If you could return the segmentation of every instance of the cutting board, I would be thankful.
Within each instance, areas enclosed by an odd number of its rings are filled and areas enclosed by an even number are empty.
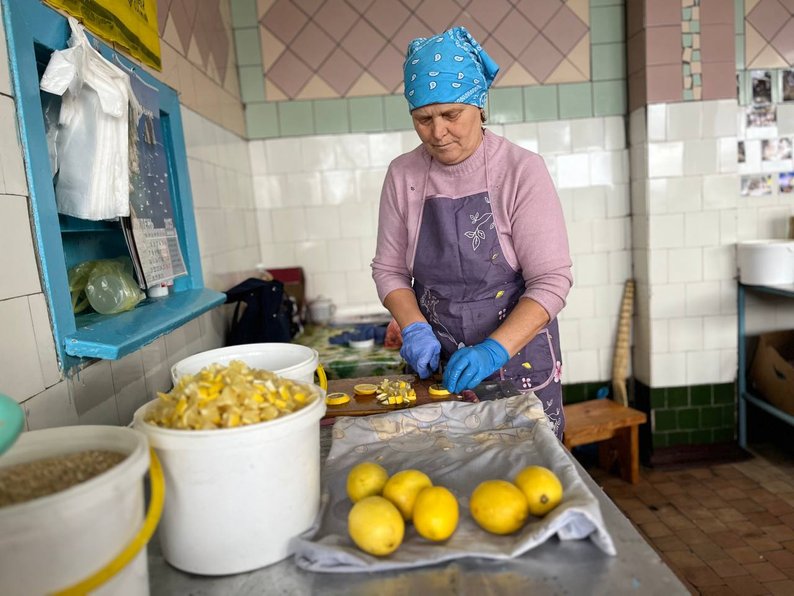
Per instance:
[[[334,406],[328,404],[326,414],[326,419],[338,416],[359,416],[383,413],[406,408],[402,405],[391,405],[379,403],[374,395],[364,396],[356,395],[352,386],[363,383],[369,383],[378,385],[386,378],[390,380],[401,380],[410,382],[416,393],[417,399],[408,407],[451,400],[459,400],[459,396],[450,394],[446,397],[437,399],[430,396],[428,390],[429,386],[439,382],[437,379],[431,378],[418,381],[415,375],[391,375],[387,377],[379,376],[332,380],[328,380],[328,393],[339,392],[347,393],[352,398],[348,403]]]

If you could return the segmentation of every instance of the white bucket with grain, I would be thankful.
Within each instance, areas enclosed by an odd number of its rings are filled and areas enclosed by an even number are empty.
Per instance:
[[[146,548],[139,549],[134,557],[115,574],[103,569],[129,547],[139,534],[144,523],[144,477],[150,464],[149,450],[145,436],[131,429],[107,426],[73,426],[25,432],[0,459],[0,575],[3,579],[3,595],[23,595],[51,593],[71,587],[85,580],[101,584],[91,593],[134,595],[149,593]]]
[[[196,389],[187,389],[193,381],[181,380],[168,396],[167,407],[159,399],[144,405],[134,415],[134,427],[146,434],[162,463],[167,491],[167,496],[159,533],[163,555],[167,562],[180,570],[203,575],[223,575],[250,571],[279,561],[292,554],[289,541],[311,526],[320,507],[320,466],[319,421],[325,412],[324,391],[318,387],[279,378],[275,390],[304,392],[311,397],[296,411],[282,411],[276,418],[256,421],[268,404],[260,401],[256,406],[246,406],[250,397],[240,397],[241,410],[213,405],[225,398],[227,404],[235,403],[221,388],[219,396],[182,398]],[[239,425],[232,428],[201,428],[207,415],[217,423]],[[207,373],[205,368],[202,390],[209,391],[218,376]],[[226,387],[242,385],[237,381],[227,381]],[[174,424],[184,424],[188,428],[168,428]]]

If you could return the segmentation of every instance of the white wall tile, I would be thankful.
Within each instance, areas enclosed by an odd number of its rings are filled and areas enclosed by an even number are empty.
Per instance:
[[[253,176],[263,176],[268,174],[266,150],[266,141],[262,140],[253,140],[248,143],[250,171]],[[191,143],[187,143],[188,148],[188,152],[190,152]]]
[[[650,331],[651,334],[649,343],[654,353],[671,352],[670,343],[669,319],[657,319],[649,321]]]
[[[697,351],[703,349],[703,322],[701,317],[688,317],[686,318],[674,318],[668,320],[669,342],[669,351],[673,352],[690,351]]]
[[[309,275],[307,281],[307,299],[310,300],[320,296],[328,297],[337,305],[345,304],[349,302],[349,297],[345,274],[323,272]]]
[[[718,141],[711,139],[705,139],[703,140],[689,140],[684,142],[683,161],[683,170],[685,175],[715,174],[719,172],[719,162]]]
[[[11,96],[13,96],[10,79],[9,68],[9,64],[6,39],[5,34],[5,26],[0,26],[0,93]],[[0,19],[2,16],[2,10],[0,7]]]
[[[667,109],[665,104],[652,104],[647,106],[646,110],[647,128],[647,140],[650,142],[668,141],[666,134],[667,130]]]
[[[685,213],[684,218],[685,231],[684,238],[685,246],[714,246],[719,244],[719,222],[716,212],[703,211],[698,213]]]
[[[341,241],[330,242],[323,240],[310,240],[306,241],[295,243],[294,251],[296,262],[301,264],[305,273],[310,274],[328,272],[330,264],[329,261],[329,253],[332,243]]]
[[[732,244],[736,242],[737,238],[737,209],[732,209],[728,210],[724,209],[719,212],[720,224],[720,244]]]
[[[686,354],[687,366],[687,385],[696,385],[719,382],[723,379],[713,380],[720,374],[722,355],[719,350],[702,350],[704,351],[689,352]]]
[[[672,141],[699,139],[702,133],[701,127],[702,121],[702,113],[701,102],[682,102],[667,104],[666,139]]]
[[[27,296],[0,301],[0,326],[7,341],[0,342],[0,391],[20,402],[44,390],[45,386],[40,364],[34,329]]]
[[[594,300],[595,292],[595,288],[591,287],[582,287],[574,284],[566,299],[566,304],[565,308],[566,316],[572,319],[585,319],[593,317],[595,313],[595,304]]]
[[[303,163],[303,150],[307,145],[306,140],[298,138],[279,138],[266,141],[265,151],[267,163],[267,169],[268,173],[288,173],[301,171]]]
[[[364,260],[360,252],[360,246],[358,240],[354,239],[339,239],[328,243],[327,247],[328,267],[328,272],[351,272],[361,270],[365,267]]]
[[[736,271],[736,258],[734,244],[721,246],[707,247],[703,249],[703,279],[707,281],[710,280],[724,280],[733,278]]]
[[[78,424],[78,416],[69,392],[68,381],[62,381],[25,401],[23,405],[29,430],[36,430],[55,427],[74,425]]]
[[[736,173],[738,169],[737,159],[738,161],[738,152],[737,141],[735,137],[719,138],[718,141],[719,167],[720,173]]]
[[[369,204],[358,203],[354,204],[343,204],[339,206],[339,220],[343,223],[340,228],[342,238],[374,238],[377,233],[377,228],[372,225],[373,213],[377,208]]]
[[[14,100],[6,96],[0,96],[0,121],[5,129],[4,134],[0,136],[0,170],[2,174],[0,178],[0,193],[19,195],[27,195],[27,184],[18,132]]]
[[[728,137],[735,137],[737,133],[736,122],[736,115],[739,108],[738,104],[736,100],[716,100],[718,101],[696,102],[702,104],[702,136],[705,138]]]
[[[300,170],[308,172],[316,172],[329,170],[337,168],[337,153],[336,148],[338,136],[334,135],[325,135],[321,136],[303,137],[298,139],[300,144],[302,160],[298,162]]]
[[[659,177],[675,177],[683,175],[684,171],[684,142],[680,141],[676,142],[657,142],[648,144],[648,176],[652,178]]]
[[[704,349],[723,349],[731,346],[735,346],[737,341],[737,330],[738,322],[736,316],[707,316],[703,318],[703,345]]]
[[[164,336],[166,351],[169,367],[172,366],[181,360],[188,356],[186,346],[186,342],[184,330],[180,327],[173,330]]]
[[[588,350],[568,351],[563,348],[563,370],[562,383],[573,383],[592,382],[602,380],[601,372],[599,369],[599,358],[597,350]]]
[[[651,386],[656,387],[668,387],[685,386],[689,384],[687,378],[687,354],[683,353],[653,353],[651,356]]]
[[[59,382],[62,377],[58,362],[47,305],[43,294],[35,294],[28,297],[30,311],[42,375],[45,385],[49,387]]]
[[[718,176],[703,176],[703,209],[708,210],[715,209],[732,208],[736,206],[739,198],[739,178],[735,175],[722,175]]]
[[[275,242],[283,242],[304,240],[308,238],[307,229],[307,211],[319,209],[317,208],[290,208],[288,209],[276,209],[272,210],[271,214],[273,229],[273,235],[272,240]]]
[[[778,135],[790,135],[794,134],[794,103],[777,104],[777,119]]]
[[[607,215],[606,196],[606,189],[602,187],[587,187],[571,191],[571,199],[573,215],[573,221],[591,221],[595,219],[605,219]]]
[[[324,205],[337,205],[345,203],[352,203],[357,202],[358,196],[358,192],[355,172],[351,170],[335,170],[322,173],[321,182],[323,201]]]
[[[38,268],[33,246],[33,238],[27,206],[27,198],[23,196],[5,195],[0,194],[0,222],[3,222],[3,230],[0,236],[0,271],[4,272],[0,278],[0,300],[30,294],[41,292]]]
[[[260,260],[268,267],[274,268],[281,267],[288,267],[295,266],[296,263],[294,247],[293,243],[279,241],[281,242],[272,242],[268,243],[264,242],[260,244]]]
[[[571,143],[571,127],[569,121],[551,121],[538,123],[538,127],[539,153],[545,156],[549,154],[560,153],[570,153],[572,148]]]
[[[668,283],[694,282],[703,280],[702,252],[700,248],[678,248],[668,250]]]
[[[289,206],[286,182],[286,175],[280,174],[253,176],[253,192],[256,207],[260,209],[268,209]]]
[[[358,196],[358,202],[364,204],[378,205],[380,200],[382,189],[386,174],[386,169],[376,168],[378,169],[357,170],[355,173]]]
[[[399,156],[401,152],[400,137],[400,133],[377,133],[368,135],[369,155],[369,161],[370,165],[384,167],[389,165],[392,160]],[[363,166],[359,165],[354,167],[358,168]]]
[[[719,312],[721,291],[719,282],[713,281],[693,283],[687,284],[685,292],[686,300],[686,316],[704,316],[713,314]]]
[[[169,391],[172,386],[170,367],[166,350],[165,338],[161,337],[141,349],[141,354],[146,382],[147,395],[151,396],[155,396],[157,391],[164,392]]]
[[[363,134],[348,134],[344,135],[335,135],[334,149],[336,160],[336,168],[341,169],[352,169],[365,168],[370,165],[370,148],[369,135]]]
[[[348,289],[348,298],[352,303],[359,304],[364,304],[368,306],[367,310],[371,312],[388,312],[381,304],[377,294],[376,288],[370,272],[366,270],[350,271],[345,273],[345,282]]]
[[[635,110],[629,114],[629,133],[630,145],[635,145],[645,143],[648,139],[646,128],[646,107],[642,107]]]
[[[629,185],[625,184],[618,184],[606,188],[607,202],[607,217],[623,217],[630,215],[630,206]]]
[[[609,253],[609,281],[613,283],[621,283],[628,279],[633,277],[632,272],[631,252],[627,250],[623,251],[618,251]]]
[[[284,202],[292,206],[317,206],[323,204],[323,194],[321,182],[321,174],[317,172],[286,173],[286,197]]]
[[[579,333],[579,350],[585,350],[600,349],[604,344],[604,338],[613,336],[616,327],[611,319],[607,317],[595,318],[580,326]]]
[[[339,218],[339,212],[338,208],[327,206],[329,207],[309,207],[304,210],[305,217],[306,239],[325,240],[333,240],[341,237],[341,229],[342,223]]]
[[[623,151],[613,151],[611,152],[593,152],[589,154],[590,176],[590,183],[595,186],[602,185],[609,185],[628,182],[628,177],[623,165]]]
[[[572,120],[570,125],[571,133],[572,148],[574,152],[589,151],[601,151],[605,149],[605,141],[604,118],[584,118]]]
[[[608,257],[604,252],[599,254],[587,254],[575,255],[574,260],[573,272],[575,285],[584,286],[589,286],[600,285],[609,276]]]
[[[149,396],[147,392],[142,357],[139,350],[119,360],[110,362],[113,385],[115,392],[119,418],[122,425],[131,423],[134,412],[142,405],[157,396],[153,395]]]
[[[556,176],[557,186],[561,188],[568,188],[585,187],[590,186],[590,162],[588,154],[570,154],[568,155],[561,155],[556,158]]]
[[[85,367],[69,379],[70,390],[80,424],[102,424],[119,425],[120,421],[114,393],[110,361],[106,360],[99,360]]]
[[[651,318],[656,319],[662,318],[667,319],[688,316],[686,309],[686,302],[681,298],[685,296],[687,285],[679,283],[680,284],[667,284],[661,285],[657,284],[650,289],[650,298],[649,302]]]
[[[514,143],[526,149],[537,153],[539,148],[538,133],[538,127],[537,123],[531,122],[524,122],[526,123],[506,124],[504,127],[505,137]]]
[[[660,215],[652,217],[649,221],[649,246],[651,249],[662,248],[674,248],[684,245],[684,219],[683,215]]]
[[[604,148],[607,150],[616,150],[626,148],[626,122],[623,116],[611,116],[604,118],[604,135],[605,133]]]

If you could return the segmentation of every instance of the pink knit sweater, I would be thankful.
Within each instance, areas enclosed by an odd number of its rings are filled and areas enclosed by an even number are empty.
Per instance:
[[[501,249],[508,263],[523,276],[526,286],[523,296],[539,302],[553,319],[565,305],[565,299],[572,285],[571,264],[566,229],[559,199],[544,162],[539,155],[522,148],[495,134],[485,130],[484,139],[475,153],[459,164],[447,166],[433,160],[422,145],[391,162],[383,186],[380,203],[378,238],[376,254],[372,262],[373,276],[381,302],[391,292],[400,288],[411,288],[413,263],[425,196],[465,197],[486,190],[486,180]]]

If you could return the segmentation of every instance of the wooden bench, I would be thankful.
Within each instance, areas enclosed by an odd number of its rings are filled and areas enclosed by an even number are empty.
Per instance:
[[[632,408],[620,405],[609,399],[599,399],[574,404],[564,407],[566,422],[563,443],[569,450],[577,446],[599,442],[599,465],[609,471],[615,462],[619,464],[620,474],[623,479],[633,484],[639,481],[639,461],[638,426],[648,421],[646,414]]]

